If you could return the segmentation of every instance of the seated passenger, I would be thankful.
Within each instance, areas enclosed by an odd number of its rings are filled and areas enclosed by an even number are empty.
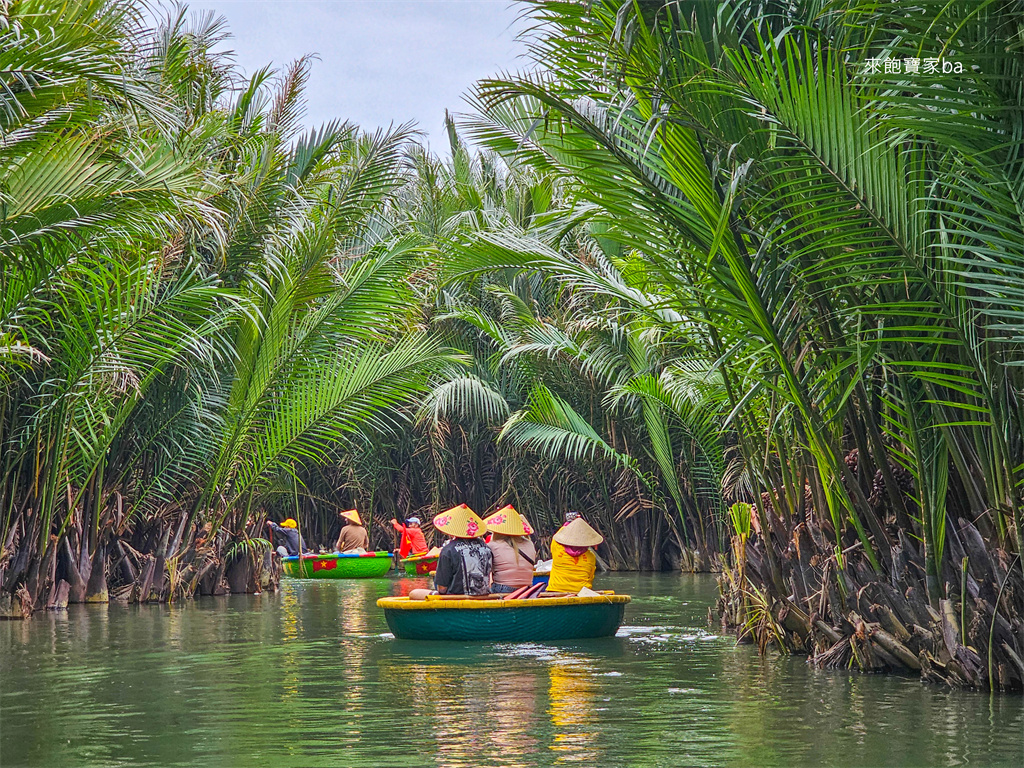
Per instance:
[[[535,547],[530,538],[532,529],[526,519],[511,506],[507,505],[484,520],[487,528],[493,535],[488,545],[493,557],[491,593],[510,593],[521,587],[528,586],[533,583],[533,574],[537,556]]]
[[[366,552],[369,547],[369,539],[368,534],[356,509],[339,512],[343,521],[341,530],[334,549],[340,553]]]
[[[398,523],[395,519],[390,520],[393,528],[401,534],[400,546],[398,551],[399,559],[426,553],[428,549],[423,532],[420,528],[420,520],[416,517],[407,517],[404,525]]]
[[[592,548],[603,542],[603,536],[578,516],[556,532],[551,543],[552,562],[551,573],[547,589],[551,592],[562,592],[575,594],[584,588],[591,589],[596,569],[596,556]]]
[[[434,517],[433,522],[435,528],[452,538],[440,551],[435,578],[435,588],[441,594],[489,595],[492,567],[492,552],[480,537],[486,532],[486,525],[468,506],[462,504]]]

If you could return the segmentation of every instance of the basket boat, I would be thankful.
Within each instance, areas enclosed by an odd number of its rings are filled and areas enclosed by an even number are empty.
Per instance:
[[[430,599],[413,601],[406,597],[388,597],[379,599],[377,605],[383,609],[388,626],[396,638],[419,640],[498,641],[542,641],[605,637],[614,635],[622,623],[625,605],[632,599],[627,595],[603,594],[583,597],[576,596],[527,599],[523,600],[483,599]]]
[[[404,565],[405,573],[409,575],[426,575],[436,572],[439,554],[434,554],[426,553],[426,554],[411,556],[400,560],[400,563]]]
[[[307,555],[301,557],[291,556],[282,558],[284,575],[292,578],[315,579],[371,578],[385,576],[393,565],[391,553],[384,551],[362,553]]]

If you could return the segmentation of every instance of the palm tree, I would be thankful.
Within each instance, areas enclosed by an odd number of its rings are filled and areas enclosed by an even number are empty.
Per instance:
[[[223,37],[222,21],[174,10],[154,31],[143,27],[140,3],[71,2],[56,22],[31,2],[4,5],[5,137],[0,157],[4,208],[0,415],[5,448],[0,488],[4,613],[81,599],[107,600],[109,575],[120,594],[143,600],[192,593],[204,579],[219,580],[231,551],[255,551],[252,518],[286,478],[373,433],[401,422],[399,404],[424,391],[430,371],[455,361],[439,342],[416,330],[404,277],[421,262],[422,240],[383,226],[381,215],[402,183],[407,127],[369,135],[337,122],[300,135],[305,59],[278,76],[266,69],[243,81],[214,49]]]
[[[806,642],[824,648],[840,633],[811,628],[808,594],[814,584],[831,581],[839,598],[831,606],[834,625],[850,621],[846,596],[889,573],[936,612],[959,601],[962,619],[975,615],[960,584],[974,585],[988,596],[977,607],[977,626],[1022,619],[1006,598],[1019,587],[1022,520],[1020,507],[1021,421],[1016,324],[1024,172],[1017,120],[1021,109],[1019,23],[1010,3],[991,3],[978,10],[926,2],[920,25],[887,6],[849,2],[814,11],[814,4],[534,2],[535,14],[549,32],[534,46],[545,72],[481,83],[481,117],[467,126],[472,139],[561,179],[574,216],[632,253],[648,285],[633,291],[550,243],[517,234],[486,232],[453,248],[462,270],[538,269],[566,285],[614,301],[703,353],[707,366],[720,373],[729,405],[728,419],[760,527],[760,542],[748,548],[747,577],[766,588]],[[933,73],[927,78],[865,74],[869,58],[925,58],[933,48],[935,23],[949,30],[944,56],[967,62],[969,74]],[[961,676],[932,672],[938,678],[1014,687],[1017,672],[996,681],[991,653],[985,665],[973,651],[957,650],[966,669]],[[825,571],[795,561],[785,545],[808,533]],[[981,631],[955,647],[991,648]],[[925,578],[905,569],[908,561],[922,564]]]
[[[231,304],[215,280],[162,241],[175,239],[167,224],[172,217],[216,227],[216,218],[204,201],[203,169],[195,156],[179,152],[172,132],[177,116],[154,84],[134,64],[147,35],[138,23],[138,5],[86,2],[68,4],[56,25],[44,4],[25,2],[3,6],[3,146],[0,150],[4,220],[0,257],[3,263],[0,364],[3,370],[0,407],[5,445],[2,485],[5,548],[21,543],[4,577],[9,592],[25,581],[31,600],[36,601],[60,546],[67,553],[68,577],[78,598],[83,597],[99,535],[105,455],[152,385],[172,366],[194,367],[208,354],[208,339],[222,329]],[[79,518],[57,513],[68,506],[80,509]],[[72,530],[77,539],[73,548],[66,534]]]

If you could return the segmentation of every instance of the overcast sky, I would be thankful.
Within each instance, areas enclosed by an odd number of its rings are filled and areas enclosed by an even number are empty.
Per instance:
[[[318,53],[307,89],[308,106],[307,125],[318,125],[336,117],[351,120],[368,129],[414,119],[436,151],[444,151],[448,145],[443,129],[444,111],[463,112],[467,109],[462,97],[476,80],[507,70],[522,69],[528,64],[521,56],[526,47],[515,39],[525,25],[518,20],[522,7],[509,0],[189,0],[192,10],[210,9],[227,18],[237,62],[248,75],[270,62],[278,68],[307,53]]]

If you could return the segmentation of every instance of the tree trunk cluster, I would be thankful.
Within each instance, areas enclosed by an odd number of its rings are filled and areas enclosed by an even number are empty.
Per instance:
[[[1024,584],[1020,567],[1006,549],[988,544],[973,523],[962,518],[949,524],[942,585],[928,584],[922,548],[901,531],[895,532],[889,573],[875,572],[856,542],[848,545],[838,558],[836,542],[808,516],[791,528],[788,541],[773,530],[767,538],[758,533],[742,546],[735,540],[736,564],[719,578],[720,594],[718,609],[723,627],[757,643],[762,650],[773,645],[785,653],[806,654],[813,666],[914,675],[949,687],[1024,691]]]
[[[36,535],[31,529],[19,536],[16,525],[0,559],[0,618],[26,618],[38,610],[62,610],[72,603],[137,603],[170,602],[200,595],[222,595],[230,593],[256,593],[277,588],[281,568],[270,551],[237,546],[226,531],[207,541],[201,528],[175,546],[175,525],[158,518],[121,536],[109,534],[107,540],[91,544],[89,538],[73,525],[62,538],[52,537],[45,552],[40,556]]]

